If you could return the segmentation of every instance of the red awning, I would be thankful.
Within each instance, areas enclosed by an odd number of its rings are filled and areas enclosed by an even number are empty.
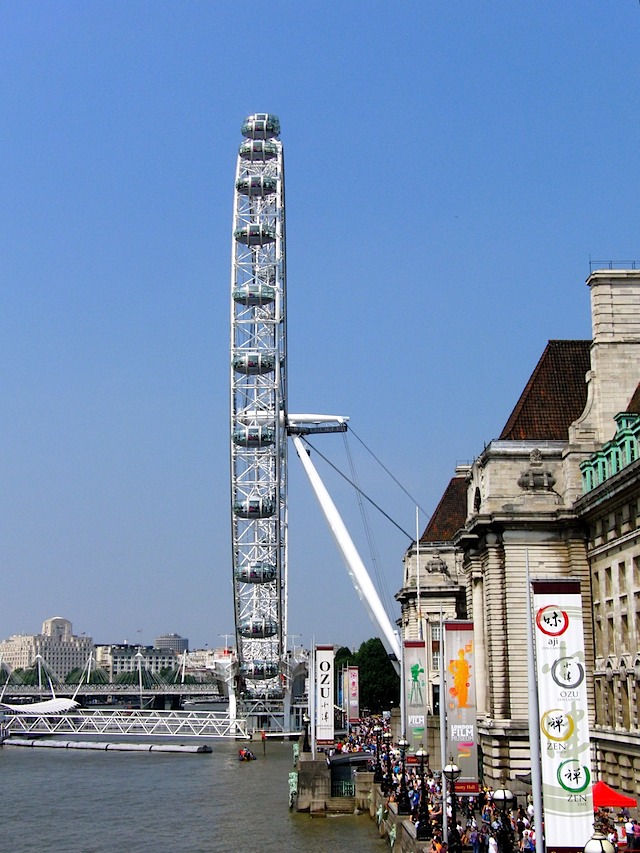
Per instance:
[[[611,788],[602,781],[598,781],[593,786],[593,802],[594,808],[605,807],[624,807],[635,808],[637,805],[637,799],[627,796],[616,791]]]

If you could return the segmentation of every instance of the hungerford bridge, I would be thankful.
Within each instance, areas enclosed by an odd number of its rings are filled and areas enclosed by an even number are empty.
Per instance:
[[[75,685],[59,685],[54,698],[41,701],[43,694],[42,688],[37,686],[11,686],[11,695],[0,702],[0,737],[83,736],[98,736],[136,738],[218,738],[251,739],[247,720],[230,714],[224,697],[212,692],[213,684],[166,684],[147,687],[119,684]],[[188,703],[213,705],[214,710],[159,710],[149,706],[181,703],[189,696]],[[77,696],[87,703],[100,703],[100,707],[78,707]],[[131,702],[141,707],[126,707]],[[18,699],[22,704],[10,704]]]
[[[219,738],[250,739],[251,735],[248,730],[246,720],[232,719],[226,711],[160,711],[119,708],[115,710],[81,710],[62,713],[8,713],[1,724],[2,736],[32,737],[51,736],[98,736],[136,738]]]

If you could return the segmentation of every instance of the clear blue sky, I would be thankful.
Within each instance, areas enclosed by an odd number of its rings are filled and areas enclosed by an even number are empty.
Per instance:
[[[432,512],[458,461],[469,461],[499,433],[549,338],[590,338],[588,260],[640,258],[638,227],[639,3],[635,0],[376,2],[63,2],[4,2],[0,11],[0,364],[0,638],[39,631],[43,619],[61,614],[98,641],[152,641],[157,634],[173,630],[190,638],[192,646],[217,645],[233,625],[230,549],[228,434],[229,291],[234,168],[243,117],[267,110],[280,116],[286,163],[289,302],[289,408],[349,415],[356,432],[427,511]],[[356,645],[374,634],[290,448],[290,631],[300,640]],[[411,533],[415,530],[415,506],[351,439],[361,487]],[[376,514],[371,514],[380,571],[391,598],[402,584],[402,557],[409,540]],[[372,565],[352,494],[326,476],[367,563]],[[319,449],[345,468],[342,437],[316,438]]]

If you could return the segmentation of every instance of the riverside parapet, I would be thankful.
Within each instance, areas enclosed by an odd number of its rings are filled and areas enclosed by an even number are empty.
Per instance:
[[[430,849],[430,841],[417,841],[414,823],[408,818],[397,814],[397,806],[395,802],[390,803],[382,793],[380,786],[374,783],[374,773],[360,769],[353,771],[354,796],[331,797],[331,771],[326,758],[313,759],[312,754],[301,752],[297,758],[297,794],[294,800],[295,807],[298,812],[308,812],[313,817],[321,817],[330,814],[369,814],[370,818],[376,822],[380,836],[388,838],[395,853],[427,853]]]

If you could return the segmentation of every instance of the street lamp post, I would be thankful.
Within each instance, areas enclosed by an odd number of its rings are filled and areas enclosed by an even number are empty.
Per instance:
[[[383,775],[380,757],[382,727],[378,723],[372,728],[376,739],[376,760],[373,781],[376,784],[381,784],[383,781]]]
[[[390,794],[392,787],[392,766],[390,752],[390,747],[392,739],[391,731],[387,731],[383,736],[386,750],[386,772],[383,779],[382,786],[382,792],[386,797]]]
[[[401,768],[400,787],[397,802],[397,813],[401,816],[411,815],[411,806],[406,783],[406,750],[409,745],[409,743],[403,735],[398,742],[399,750],[400,748]]]
[[[447,781],[451,798],[452,820],[452,828],[449,832],[449,850],[453,853],[460,853],[462,848],[460,836],[457,830],[456,809],[457,803],[455,786],[457,780],[461,774],[461,769],[454,763],[452,755],[448,763],[443,769],[443,773]],[[446,809],[446,802],[444,806]]]
[[[493,792],[493,800],[497,803],[500,808],[501,815],[500,820],[501,824],[500,835],[500,847],[503,853],[512,853],[514,844],[513,834],[510,821],[507,815],[508,804],[514,801],[514,794],[504,785],[504,779],[501,779],[502,787]]]
[[[311,752],[311,748],[309,740],[309,729],[310,719],[306,711],[303,716],[304,733],[304,737],[302,751],[306,753]]]
[[[610,842],[602,831],[600,827],[596,825],[592,837],[588,840],[583,849],[583,853],[615,853],[615,848],[612,842]]]
[[[425,759],[428,767],[429,761],[429,756],[421,743],[419,748],[416,752],[416,756],[420,762],[420,778],[421,782],[420,795],[418,807],[418,817],[416,829],[416,839],[420,841],[430,839],[432,835],[430,819],[428,808],[428,801],[424,776]]]

